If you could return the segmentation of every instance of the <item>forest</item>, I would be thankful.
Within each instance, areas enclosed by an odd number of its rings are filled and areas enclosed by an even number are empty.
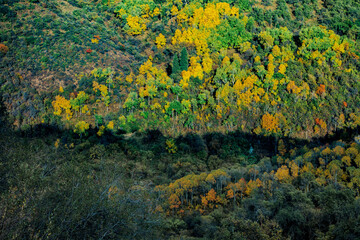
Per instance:
[[[355,0],[58,0],[0,0],[0,239],[262,239],[266,240],[309,239],[360,239],[360,2]]]

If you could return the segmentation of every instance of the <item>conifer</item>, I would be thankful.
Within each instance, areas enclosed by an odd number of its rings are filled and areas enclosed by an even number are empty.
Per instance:
[[[184,47],[181,52],[180,59],[180,71],[188,70],[188,53],[186,48]]]

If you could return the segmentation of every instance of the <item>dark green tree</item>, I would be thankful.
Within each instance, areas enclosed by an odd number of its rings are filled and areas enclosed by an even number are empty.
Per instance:
[[[180,59],[180,71],[186,70],[184,71],[188,70],[188,53],[186,48],[184,47],[181,52]]]
[[[179,62],[178,54],[175,54],[173,59],[172,68],[172,75],[176,75],[177,74],[181,71],[180,67]]]

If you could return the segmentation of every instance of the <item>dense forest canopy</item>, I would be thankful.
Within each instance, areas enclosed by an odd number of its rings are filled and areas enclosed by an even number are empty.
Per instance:
[[[0,0],[0,184],[0,238],[5,239],[344,239],[360,239],[360,111],[360,2],[356,0],[215,0]]]

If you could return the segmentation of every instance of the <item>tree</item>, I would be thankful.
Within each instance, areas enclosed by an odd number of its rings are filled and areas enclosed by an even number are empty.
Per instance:
[[[75,111],[79,111],[81,114],[81,108],[82,106],[86,101],[89,97],[84,91],[80,91],[75,99],[71,99],[70,102],[72,106],[72,107]]]
[[[73,112],[72,114],[71,107],[72,107],[70,101],[61,96],[56,96],[54,101],[52,103],[54,110],[54,114],[60,116],[62,112],[62,110],[65,110],[66,114],[66,119],[69,120],[71,119]]]
[[[290,179],[290,175],[288,167],[285,165],[284,165],[280,167],[275,174],[276,179],[280,181],[281,182],[286,182]]]
[[[259,35],[258,37],[259,37],[260,42],[264,47],[265,48],[270,48],[272,47],[274,42],[274,38],[270,35],[270,33],[266,31],[262,31]]]
[[[184,71],[188,70],[188,63],[189,59],[188,58],[188,53],[186,48],[184,47],[181,52],[180,57],[180,61],[179,65],[180,71]]]
[[[264,129],[270,133],[275,133],[279,131],[280,130],[279,125],[279,120],[274,116],[268,113],[267,113],[262,116],[261,124],[263,129]]]
[[[160,33],[158,37],[156,37],[156,41],[155,41],[157,45],[157,46],[160,50],[162,48],[166,45],[166,39],[164,35]]]
[[[9,48],[5,45],[1,43],[0,44],[0,51],[1,53],[6,54],[9,50]]]
[[[146,30],[146,26],[143,19],[137,16],[133,16],[129,15],[126,20],[127,20],[127,23],[125,31],[130,35],[138,35],[142,33],[142,32]]]
[[[178,54],[175,54],[173,58],[172,67],[172,76],[174,76],[178,74],[181,70],[180,71],[180,66],[179,61]]]
[[[83,121],[79,121],[75,126],[74,132],[79,134],[81,138],[83,134],[87,132],[85,131],[89,129],[89,124],[87,122]]]

